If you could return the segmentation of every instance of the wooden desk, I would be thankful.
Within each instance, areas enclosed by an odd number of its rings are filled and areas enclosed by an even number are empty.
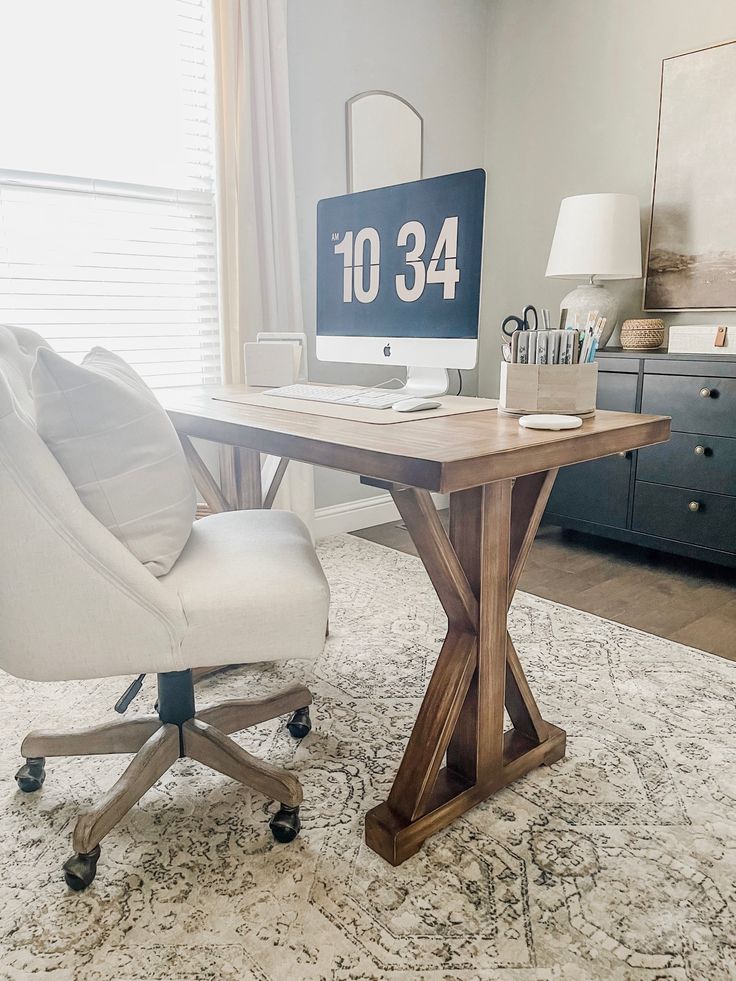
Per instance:
[[[396,866],[418,851],[425,839],[479,802],[537,766],[558,761],[565,753],[565,731],[543,720],[507,629],[507,614],[559,467],[668,440],[669,417],[601,411],[576,431],[548,432],[521,429],[516,419],[498,415],[495,410],[382,426],[213,400],[213,388],[166,391],[161,398],[185,445],[199,488],[215,509],[269,505],[288,458],[352,472],[390,490],[448,618],[448,631],[388,799],[366,814],[366,841],[372,849]],[[219,488],[188,439],[193,436],[225,444],[224,486]],[[431,498],[432,490],[450,494],[449,536],[445,532]],[[260,453],[281,458],[272,468],[274,479],[262,487]],[[504,733],[504,706],[513,726]]]

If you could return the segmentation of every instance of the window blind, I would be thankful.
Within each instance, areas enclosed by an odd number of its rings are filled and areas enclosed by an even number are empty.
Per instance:
[[[93,345],[108,347],[129,361],[153,387],[216,382],[220,379],[220,358],[213,131],[212,63],[208,0],[162,0],[137,11],[136,0],[102,5],[117,10],[120,22],[110,29],[118,34],[137,14],[159,13],[152,29],[160,44],[150,46],[150,59],[127,57],[128,73],[136,72],[136,87],[144,89],[133,113],[131,107],[117,119],[125,134],[114,131],[112,152],[100,146],[97,131],[85,120],[68,119],[84,146],[75,146],[72,160],[66,147],[25,145],[21,130],[0,160],[73,164],[81,174],[72,176],[44,171],[0,168],[0,323],[28,326],[44,336],[59,353],[78,362]],[[141,118],[145,116],[147,94],[156,102],[156,112],[172,114],[152,145],[145,145]],[[110,78],[100,77],[99,86],[114,100],[120,66],[113,61]],[[70,0],[71,14],[92,15],[87,0]],[[147,175],[171,180],[170,186],[138,182]],[[68,41],[73,44],[77,24],[72,16]],[[15,97],[23,99],[23,86],[14,86]],[[85,58],[85,43],[74,54]],[[67,19],[58,29],[68,31]],[[163,66],[156,55],[164,51]]]

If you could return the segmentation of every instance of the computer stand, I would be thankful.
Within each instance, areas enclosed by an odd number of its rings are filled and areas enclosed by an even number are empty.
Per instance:
[[[405,385],[396,391],[407,398],[424,397],[432,397],[446,394],[449,387],[449,375],[446,368],[428,368],[407,366],[407,379]]]

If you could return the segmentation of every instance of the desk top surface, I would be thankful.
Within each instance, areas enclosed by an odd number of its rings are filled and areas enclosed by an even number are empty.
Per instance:
[[[188,435],[241,446],[284,457],[441,492],[456,491],[500,479],[517,476],[619,453],[667,440],[670,432],[670,417],[603,411],[584,421],[580,429],[557,431],[528,430],[520,427],[516,418],[499,414],[495,409],[465,414],[421,419],[393,427],[307,414],[297,411],[219,401],[212,396],[247,392],[245,386],[202,386],[167,390],[157,393],[178,431]]]

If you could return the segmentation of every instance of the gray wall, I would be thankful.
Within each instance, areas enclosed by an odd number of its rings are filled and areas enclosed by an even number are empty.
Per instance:
[[[424,118],[424,177],[483,165],[485,118],[485,84],[488,4],[485,0],[288,0],[288,41],[292,127],[305,327],[310,339],[310,373],[313,380],[374,385],[395,373],[386,369],[317,362],[314,356],[315,304],[315,208],[319,198],[346,193],[345,127],[345,100],[362,91],[378,88],[393,91],[410,101]],[[317,470],[316,505],[322,507],[371,495],[352,475]]]
[[[486,167],[489,175],[480,377],[481,394],[497,395],[501,319],[530,301],[557,310],[561,298],[575,283],[543,278],[560,200],[566,195],[600,191],[623,191],[640,195],[644,236],[647,232],[657,127],[661,58],[736,37],[736,1],[730,0],[497,0],[490,5],[486,109]],[[641,314],[642,282],[608,284],[621,295],[620,320]],[[736,314],[662,314],[666,322],[736,322]]]

